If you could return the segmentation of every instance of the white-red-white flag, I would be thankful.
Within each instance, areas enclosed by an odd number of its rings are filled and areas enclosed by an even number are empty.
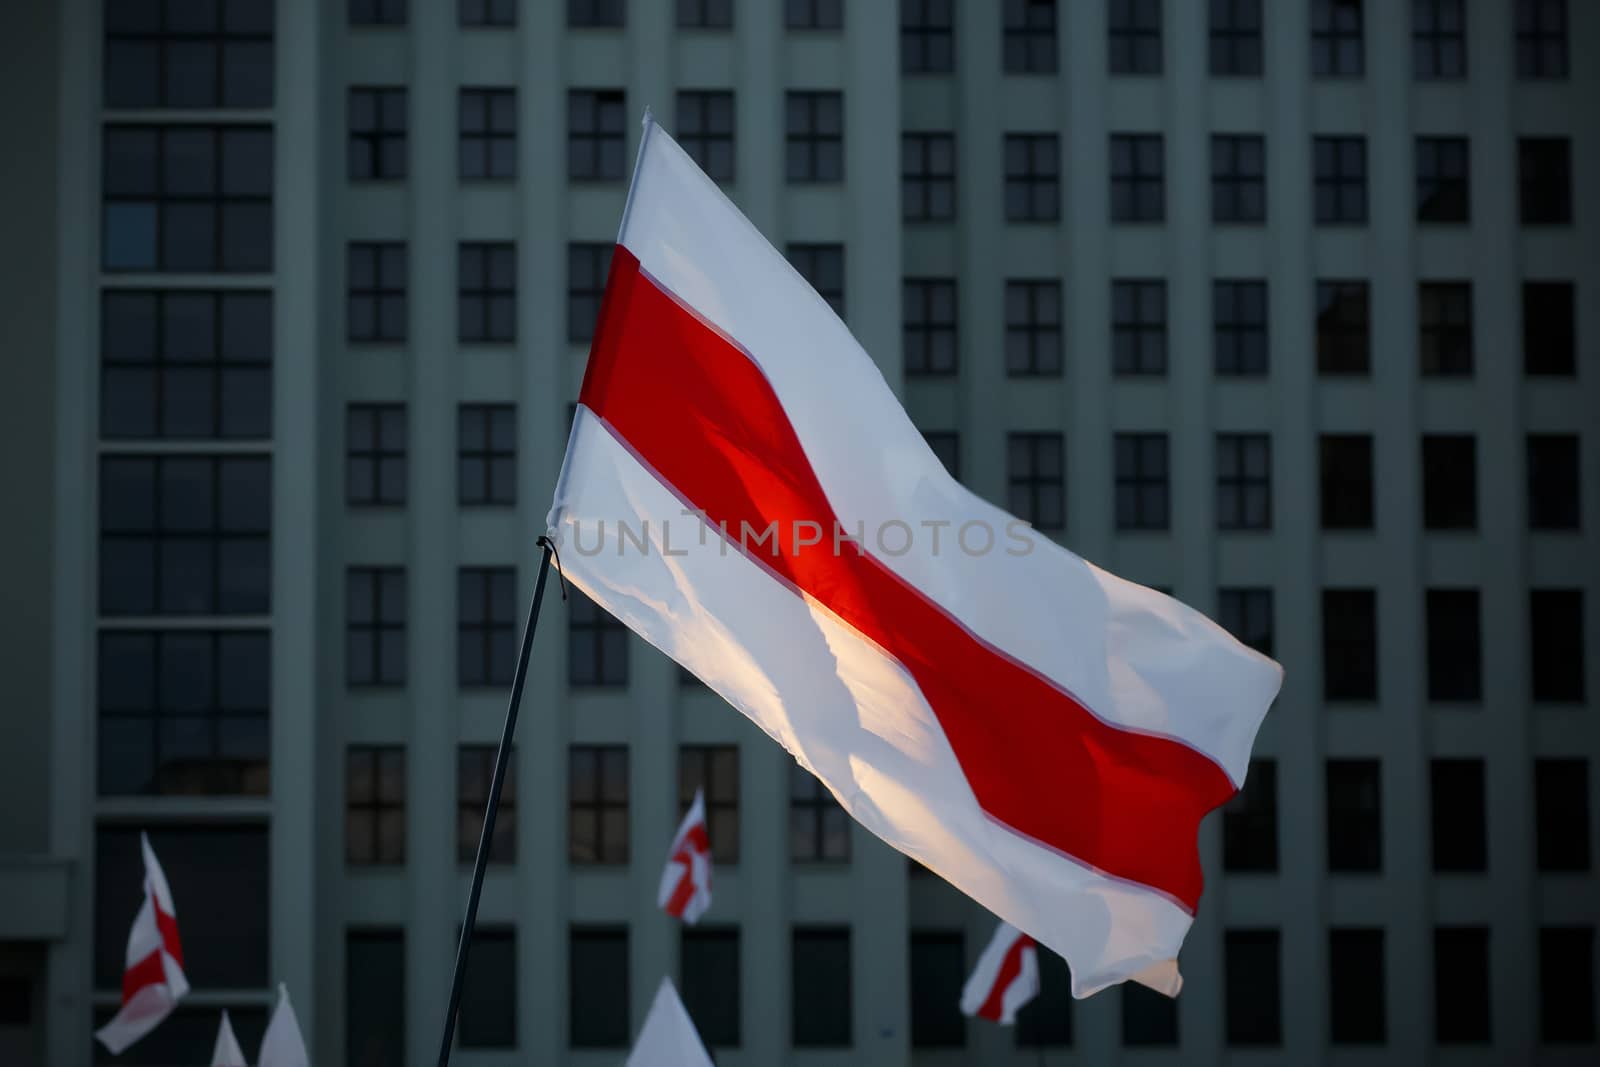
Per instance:
[[[121,1007],[115,1016],[94,1034],[114,1054],[119,1054],[164,1021],[190,987],[185,975],[175,907],[169,885],[145,833],[140,835],[144,869],[143,902],[135,917],[126,948]]]
[[[263,1037],[258,1056],[258,1067],[309,1067],[309,1056],[285,984],[280,983],[278,1001]]]
[[[711,902],[711,857],[702,790],[697,790],[693,802],[685,815],[673,840],[658,891],[658,905],[669,914],[693,926],[709,907]]]
[[[1099,569],[962,486],[942,466],[874,363],[831,307],[658,126],[648,119],[548,525],[561,547],[566,576],[601,606],[696,675],[780,743],[864,826],[1067,959],[1078,997],[1131,978],[1171,994],[1178,986],[1176,957],[1200,899],[1199,822],[1242,784],[1256,731],[1281,683],[1282,669],[1188,606]],[[1013,469],[1011,507],[1060,523],[1063,459],[1059,441],[1019,437],[974,472],[984,490],[1005,494],[1004,467]],[[863,249],[898,240],[892,220],[871,219],[858,236]],[[898,339],[899,318],[868,310],[863,320]]]
[[[249,1067],[232,1027],[228,1012],[224,1008],[211,1060],[211,1067]]]
[[[1001,922],[963,988],[961,1002],[962,1013],[1006,1025],[1012,1024],[1019,1009],[1038,995],[1040,983],[1036,944],[1033,939],[1009,924]]]

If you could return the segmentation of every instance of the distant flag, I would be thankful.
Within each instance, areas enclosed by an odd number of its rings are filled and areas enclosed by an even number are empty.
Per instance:
[[[127,942],[120,1011],[94,1035],[115,1055],[123,1051],[163,1022],[190,988],[184,972],[183,955],[172,896],[164,874],[145,834],[141,833],[141,848],[144,866],[143,904],[137,913]]]
[[[668,860],[661,879],[658,897],[658,905],[669,914],[691,925],[695,924],[711,904],[711,858],[702,791],[697,789],[694,799],[679,828],[670,848]]]
[[[291,1005],[286,985],[280,983],[278,1001],[263,1037],[258,1058],[258,1067],[309,1067],[309,1058],[294,1010]]]
[[[698,1034],[670,979],[664,977],[625,1067],[713,1067],[713,1062]]]
[[[978,962],[962,991],[961,1008],[963,1014],[982,1018],[1005,1025],[1012,1025],[1018,1010],[1038,995],[1040,987],[1036,945],[1034,939],[1002,921]]]
[[[249,1067],[232,1028],[228,1012],[224,1009],[211,1061],[211,1067]]]

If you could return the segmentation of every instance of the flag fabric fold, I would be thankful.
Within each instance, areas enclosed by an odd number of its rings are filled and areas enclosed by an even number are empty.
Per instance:
[[[966,489],[947,473],[846,326],[665,132],[648,119],[548,526],[561,548],[565,575],[589,597],[692,672],[786,748],[862,825],[1068,960],[1077,997],[1131,978],[1175,994],[1177,953],[1198,905],[1202,879],[1196,837],[1200,820],[1242,785],[1256,731],[1281,682],[1281,669],[1181,602],[1102,571]]]
[[[658,892],[658,905],[670,915],[694,926],[711,904],[711,857],[702,790],[697,790],[693,801],[672,842]]]
[[[625,1067],[712,1067],[713,1062],[669,978],[663,978]]]
[[[135,917],[126,947],[121,1006],[116,1015],[94,1034],[116,1056],[158,1026],[173,1010],[190,988],[185,974],[175,906],[167,880],[145,833],[140,835],[141,851],[144,869],[143,902]]]
[[[1040,981],[1036,944],[1032,938],[1009,924],[1001,922],[963,987],[960,1005],[963,1014],[986,1019],[1004,1025],[1012,1025],[1018,1010],[1039,994]]]
[[[211,1060],[211,1067],[249,1067],[233,1030],[228,1012],[224,1008]]]
[[[309,1067],[309,1057],[293,1007],[285,984],[280,983],[278,1001],[263,1036],[258,1056],[257,1067]]]

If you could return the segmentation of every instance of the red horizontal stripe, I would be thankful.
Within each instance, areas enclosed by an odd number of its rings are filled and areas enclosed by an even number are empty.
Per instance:
[[[644,275],[635,256],[617,246],[580,400],[601,418],[677,493],[736,536],[746,523],[759,532],[776,520],[779,535],[773,547],[752,547],[764,564],[895,658],[913,678],[933,710],[984,813],[1010,829],[1110,875],[1164,892],[1193,911],[1203,886],[1195,838],[1202,816],[1232,796],[1233,784],[1213,761],[1179,742],[1110,726],[1056,686],[985,644],[877,560],[846,548],[835,555],[831,536],[837,517],[776,394],[752,359]],[[796,522],[817,522],[825,533],[821,545],[799,547],[794,536]]]

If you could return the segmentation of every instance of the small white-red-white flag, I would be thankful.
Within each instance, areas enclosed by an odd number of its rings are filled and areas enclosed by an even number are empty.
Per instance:
[[[702,791],[698,790],[673,840],[658,892],[658,905],[669,914],[691,925],[695,924],[711,904],[711,858]]]
[[[1013,1024],[1017,1011],[1038,994],[1040,985],[1036,945],[1033,938],[1002,921],[978,962],[962,991],[961,1008],[964,1015],[983,1018],[1005,1025]]]
[[[145,872],[143,889],[144,901],[135,917],[127,944],[120,1011],[94,1035],[114,1054],[119,1054],[164,1021],[190,987],[185,975],[174,904],[168,883],[145,834],[141,834],[141,847]]]
[[[249,1067],[233,1030],[228,1012],[224,1009],[211,1061],[211,1067]]]
[[[258,1057],[258,1067],[309,1067],[309,1056],[285,985],[280,982],[278,1002],[263,1037]]]

